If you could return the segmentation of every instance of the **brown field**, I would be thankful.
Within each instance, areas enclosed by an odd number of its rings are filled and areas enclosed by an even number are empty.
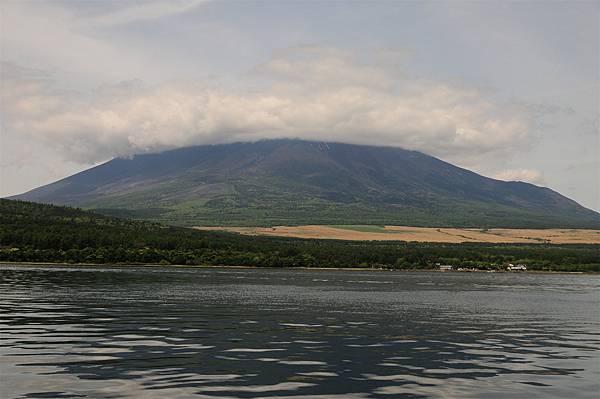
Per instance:
[[[194,227],[200,230],[216,230],[234,232],[247,235],[259,235],[304,238],[349,240],[370,241],[368,240],[385,241],[395,240],[405,241],[451,243],[472,242],[499,243],[541,243],[564,244],[600,244],[600,230],[568,229],[487,229],[431,228],[400,226],[338,226],[308,225],[306,226],[244,227]]]

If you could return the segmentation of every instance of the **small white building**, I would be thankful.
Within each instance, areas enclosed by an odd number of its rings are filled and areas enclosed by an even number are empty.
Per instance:
[[[453,266],[451,265],[439,265],[439,270],[444,271],[449,271],[453,270]]]
[[[527,269],[526,265],[524,264],[519,264],[515,265],[511,264],[508,264],[507,270],[512,271],[526,271]]]

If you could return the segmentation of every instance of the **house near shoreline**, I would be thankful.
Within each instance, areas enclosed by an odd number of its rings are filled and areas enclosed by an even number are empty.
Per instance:
[[[526,265],[524,264],[519,264],[515,265],[511,263],[510,262],[507,266],[507,270],[510,271],[526,271],[527,269]]]

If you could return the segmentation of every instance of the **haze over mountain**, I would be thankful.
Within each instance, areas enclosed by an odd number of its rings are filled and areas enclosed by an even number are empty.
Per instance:
[[[521,182],[505,182],[485,177],[419,152],[387,147],[377,147],[283,139],[241,143],[189,147],[156,154],[137,155],[129,159],[115,159],[67,178],[14,197],[18,199],[96,209],[109,214],[148,219],[181,225],[369,224],[386,224],[431,226],[493,227],[600,227],[600,214],[586,208],[550,189]]]

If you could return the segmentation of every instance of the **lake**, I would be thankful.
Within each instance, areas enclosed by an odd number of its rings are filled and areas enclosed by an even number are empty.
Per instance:
[[[600,387],[600,275],[552,274],[403,272],[152,267],[0,266],[0,398],[250,398],[265,397],[350,398],[598,398]]]

